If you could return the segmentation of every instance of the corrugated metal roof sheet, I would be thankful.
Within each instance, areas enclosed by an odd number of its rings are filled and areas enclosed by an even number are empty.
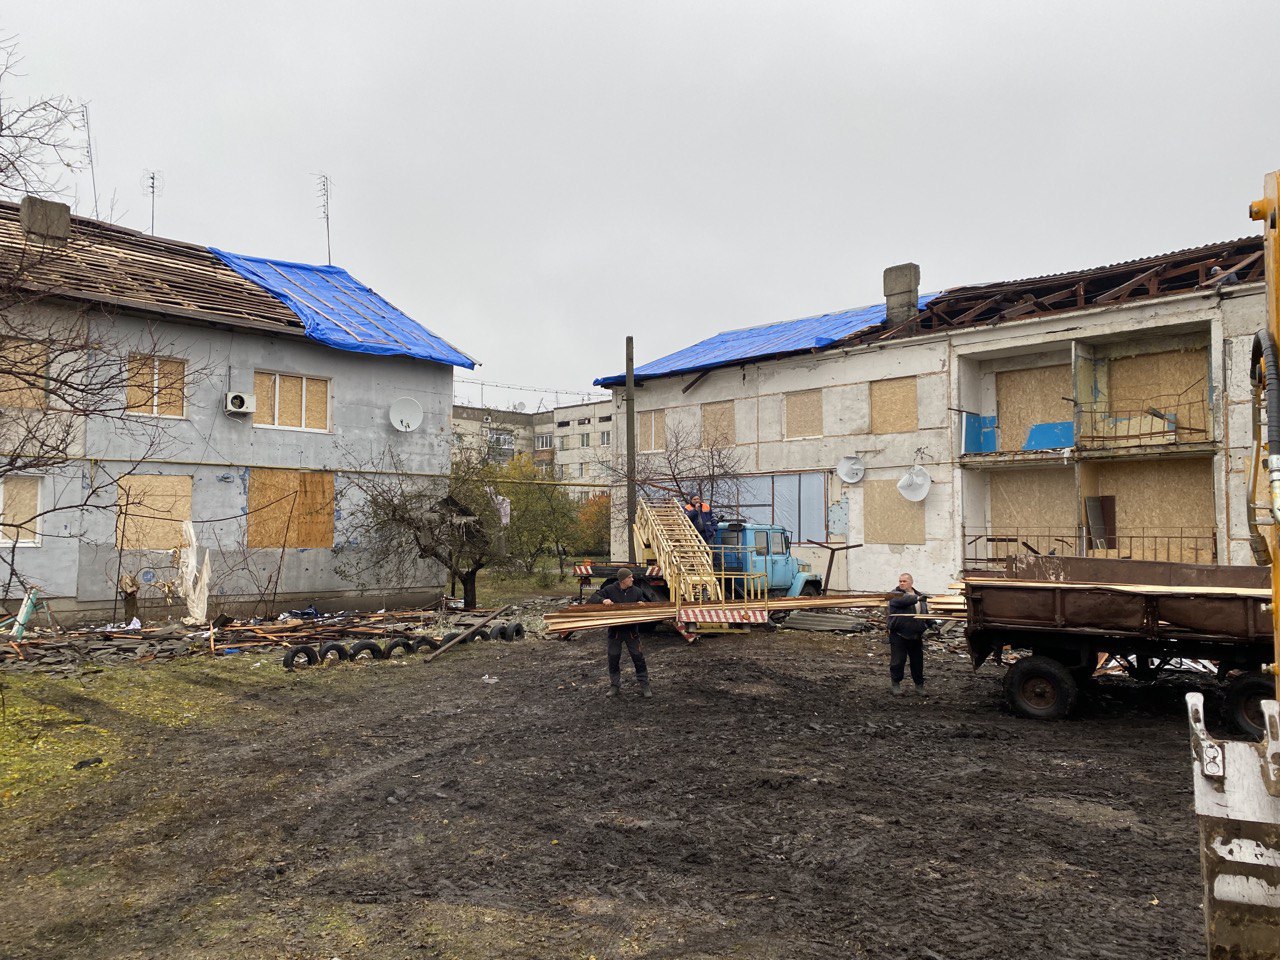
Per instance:
[[[475,361],[401,311],[339,267],[312,265],[245,256],[210,248],[212,252],[238,274],[254,282],[279,299],[302,320],[308,338],[337,349],[380,355],[404,355],[474,370]]]
[[[663,376],[707,370],[742,362],[826,347],[859,330],[875,326],[885,321],[886,307],[880,304],[800,319],[722,332],[677,352],[637,367],[634,375],[637,381]],[[625,383],[625,373],[601,377],[593,382],[598,386],[611,386]],[[927,294],[920,297],[919,305],[922,310],[937,294]]]

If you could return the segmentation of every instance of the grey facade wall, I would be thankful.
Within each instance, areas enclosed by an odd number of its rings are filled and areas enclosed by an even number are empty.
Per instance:
[[[444,576],[435,564],[421,564],[412,584],[360,583],[344,578],[333,549],[246,549],[249,476],[253,467],[332,471],[336,474],[335,543],[355,558],[361,546],[349,519],[359,496],[344,479],[364,471],[393,471],[438,477],[449,470],[452,367],[419,360],[342,352],[294,337],[250,334],[191,325],[96,313],[89,318],[116,342],[136,340],[139,347],[188,361],[186,416],[164,421],[162,450],[138,464],[148,445],[115,422],[90,419],[86,426],[84,455],[41,481],[43,503],[81,503],[85,490],[101,486],[89,509],[46,517],[39,545],[19,548],[21,574],[63,605],[91,613],[111,610],[118,571],[139,575],[145,584],[138,599],[154,606],[164,595],[151,585],[173,577],[173,558],[165,551],[115,549],[116,486],[102,480],[125,472],[192,476],[192,518],[200,546],[210,550],[213,570],[211,609],[236,608],[261,600],[262,584],[279,569],[276,607],[316,601],[327,607],[375,607],[438,597]],[[224,413],[224,396],[229,390],[253,394],[255,369],[329,379],[330,430],[319,432],[256,426],[251,416]],[[414,432],[400,432],[389,422],[389,405],[400,396],[416,398],[424,410],[423,424]]]

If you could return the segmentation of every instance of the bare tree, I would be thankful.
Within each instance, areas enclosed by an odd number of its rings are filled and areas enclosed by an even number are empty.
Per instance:
[[[481,570],[506,560],[502,498],[495,488],[496,472],[479,452],[467,447],[456,450],[448,477],[425,476],[409,472],[391,450],[376,468],[343,473],[347,544],[335,548],[340,574],[355,583],[396,583],[406,587],[421,585],[429,561],[440,565],[462,584],[465,608],[472,609],[477,605],[477,579]]]
[[[86,158],[84,141],[81,136],[82,111],[66,96],[16,100],[9,95],[21,63],[16,36],[0,38],[0,194],[15,198],[25,195],[46,196],[59,194],[63,174],[78,169]]]

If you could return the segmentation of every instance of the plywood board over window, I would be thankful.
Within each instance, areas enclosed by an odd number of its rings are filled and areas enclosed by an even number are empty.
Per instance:
[[[902,497],[897,488],[897,479],[863,481],[863,543],[898,545],[925,543],[925,502],[911,502]]]
[[[916,377],[906,377],[875,381],[870,384],[870,410],[871,432],[875,434],[885,434],[915,432],[918,428],[918,406]]]
[[[251,468],[250,475],[248,505],[248,547],[253,548],[332,548],[334,540],[334,473],[260,468]]]
[[[185,414],[185,394],[186,362],[182,359],[133,354],[127,358],[126,409],[128,413],[182,418]]]
[[[329,383],[328,379],[261,371],[255,371],[254,379],[255,411],[253,421],[255,425],[284,427],[326,432],[329,428]]]
[[[0,407],[27,409],[44,409],[47,405],[47,385],[48,351],[43,345],[17,338],[0,338],[0,355],[4,367],[0,371]]]
[[[730,401],[703,404],[701,408],[702,424],[702,444],[704,448],[730,447],[736,445],[736,434],[734,402]]]
[[[1017,451],[1025,448],[1031,428],[1037,424],[1072,421],[1074,416],[1072,368],[1070,364],[997,372],[996,377],[998,443],[1000,451]]]
[[[824,433],[822,389],[814,389],[785,394],[785,435],[786,439],[822,437]]]
[[[188,476],[132,474],[118,479],[116,548],[128,549],[172,550],[182,546],[182,523],[191,519],[192,478]]]
[[[1059,535],[1071,539],[1078,524],[1079,500],[1074,473],[1071,468],[991,471],[989,478],[990,525],[993,529],[1028,531],[1029,535]]]
[[[1207,434],[1209,357],[1207,347],[1181,351],[1167,351],[1114,359],[1109,362],[1109,394],[1112,413],[1118,417],[1135,417],[1153,408],[1170,417],[1183,432],[1179,438],[1185,441],[1213,439]]]
[[[655,410],[638,413],[636,417],[637,443],[637,449],[641,452],[661,451],[666,449],[666,433],[665,410]]]
[[[39,492],[40,482],[38,477],[8,476],[0,484],[0,540],[23,543],[35,543],[38,536]]]

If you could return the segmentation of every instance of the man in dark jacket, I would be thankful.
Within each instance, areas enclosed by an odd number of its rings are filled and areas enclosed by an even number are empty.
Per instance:
[[[891,690],[896,697],[903,694],[902,683],[906,663],[909,657],[912,677],[918,695],[924,695],[923,636],[928,628],[929,620],[911,616],[921,611],[918,604],[927,597],[914,590],[913,579],[910,574],[904,573],[899,576],[898,587],[890,594],[888,624],[891,655],[890,664]]]
[[[651,698],[646,662],[642,651],[638,627],[635,623],[608,627],[608,666],[610,685],[607,695],[613,697],[619,696],[621,684],[621,670],[620,666],[622,645],[626,643],[643,697]],[[617,604],[638,603],[644,599],[641,588],[635,585],[632,573],[627,567],[618,570],[617,581],[605,585],[589,598],[589,603]]]
[[[697,531],[707,543],[711,543],[715,538],[717,521],[710,505],[704,502],[700,496],[694,495],[685,507],[686,514]]]

